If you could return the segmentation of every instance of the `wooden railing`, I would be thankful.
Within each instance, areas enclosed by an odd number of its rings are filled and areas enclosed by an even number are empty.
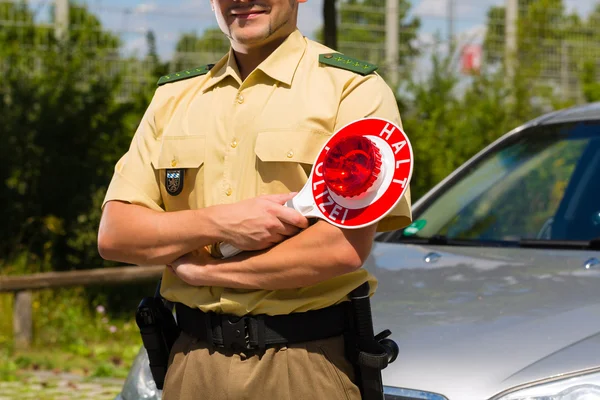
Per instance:
[[[32,338],[33,317],[32,300],[32,291],[38,290],[79,286],[128,284],[152,281],[158,281],[164,269],[164,266],[128,266],[75,271],[41,273],[22,276],[0,276],[0,293],[14,292],[13,325],[15,345],[20,348],[25,348],[30,346]]]

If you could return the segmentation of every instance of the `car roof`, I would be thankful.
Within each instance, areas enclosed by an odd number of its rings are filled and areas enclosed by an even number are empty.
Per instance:
[[[535,120],[536,125],[546,125],[570,122],[592,120],[600,120],[600,102],[596,102],[583,105],[576,106],[547,114]]]

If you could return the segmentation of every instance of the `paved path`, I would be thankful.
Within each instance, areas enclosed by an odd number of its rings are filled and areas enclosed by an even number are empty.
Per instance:
[[[32,399],[39,400],[73,400],[77,399],[96,400],[112,400],[121,390],[124,380],[104,378],[92,379],[77,375],[61,373],[57,374],[50,372],[32,372],[25,375],[20,375],[20,380],[16,382],[0,382],[0,400]]]

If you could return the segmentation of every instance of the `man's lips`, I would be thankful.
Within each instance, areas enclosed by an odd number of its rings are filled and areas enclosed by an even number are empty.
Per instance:
[[[266,10],[262,9],[235,9],[230,12],[231,16],[238,18],[250,18],[258,16],[258,15],[266,13]]]
[[[264,13],[265,12],[255,12],[253,13],[237,14],[233,14],[231,15],[235,18],[248,19],[256,17]]]

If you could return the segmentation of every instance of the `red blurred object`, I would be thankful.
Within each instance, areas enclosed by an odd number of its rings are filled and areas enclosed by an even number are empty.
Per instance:
[[[365,137],[355,136],[342,139],[333,145],[328,152],[324,162],[323,169],[324,180],[330,190],[340,196],[349,198],[357,196],[367,191],[375,182],[381,170],[381,155],[379,150],[375,144],[369,139]]]
[[[467,74],[477,74],[480,72],[482,61],[482,49],[480,45],[472,45],[465,45],[462,50],[461,58],[462,62],[462,73]]]

